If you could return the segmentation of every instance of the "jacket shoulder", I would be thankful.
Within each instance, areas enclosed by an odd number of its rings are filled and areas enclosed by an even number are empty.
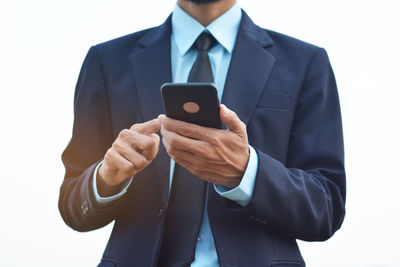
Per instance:
[[[274,42],[273,46],[269,50],[271,54],[272,54],[284,64],[298,68],[307,67],[316,54],[321,54],[326,61],[329,61],[327,52],[321,47],[298,39],[281,33],[265,29],[265,30],[273,41]]]
[[[279,56],[281,58],[286,58],[290,60],[299,60],[301,61],[309,59],[318,51],[322,50],[325,51],[324,49],[314,44],[309,43],[298,39],[291,36],[274,31],[266,29],[264,29],[272,39],[274,43],[273,47],[271,51],[275,56]]]
[[[94,45],[94,48],[100,53],[105,55],[110,54],[114,55],[117,54],[122,54],[131,53],[138,47],[138,42],[143,36],[157,28],[158,27],[154,27],[139,31],[119,37]]]
[[[294,48],[307,51],[309,50],[311,51],[315,51],[319,49],[321,49],[322,48],[318,46],[296,38],[285,34],[274,31],[268,29],[264,29],[269,35],[273,40],[276,45],[281,47],[284,48]]]

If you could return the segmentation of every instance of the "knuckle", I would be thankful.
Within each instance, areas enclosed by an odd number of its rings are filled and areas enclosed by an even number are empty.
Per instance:
[[[123,146],[122,143],[117,140],[118,141],[115,141],[112,145],[112,149],[116,151],[118,151],[122,150]]]
[[[179,142],[177,137],[175,135],[171,135],[169,139],[169,143],[172,147],[176,146]]]
[[[150,147],[153,148],[157,146],[158,144],[158,140],[155,138],[151,138],[150,141]]]
[[[134,164],[131,163],[131,162],[127,162],[129,163],[124,164],[122,171],[127,174],[129,175],[134,172],[135,168]]]
[[[109,153],[109,157],[113,159],[117,157],[119,153],[116,149],[112,148],[110,148]]]
[[[151,135],[152,139],[156,140],[154,141],[159,141],[160,140],[160,136],[158,134],[154,133]]]
[[[145,149],[151,149],[155,146],[155,142],[156,143],[154,139],[152,138],[147,137],[147,138],[143,140],[143,145]]]
[[[172,157],[174,157],[174,151],[172,147],[168,145],[166,146],[166,150],[169,156],[170,155]]]
[[[171,148],[175,146],[176,146],[176,139],[175,141],[172,137],[171,139],[167,140],[168,143]]]
[[[206,160],[208,162],[214,162],[219,158],[215,155],[217,154],[212,150],[214,149],[208,148],[207,148],[202,151],[203,155],[203,156]]]
[[[130,128],[130,130],[135,130],[139,127],[140,123],[137,123],[133,124]]]
[[[159,146],[160,142],[160,138],[157,134],[156,137],[153,138],[154,146],[156,148]]]
[[[107,150],[105,154],[106,156],[111,154],[112,152],[113,154],[113,150],[112,146],[108,149]]]
[[[140,168],[144,167],[147,163],[147,160],[142,157],[138,159],[137,158],[136,165],[139,169]]]
[[[177,152],[177,149],[173,147],[171,147],[170,150],[170,154],[175,156],[179,156]]]
[[[189,136],[191,132],[190,129],[189,129],[186,127],[181,127],[183,128],[179,129],[179,133],[184,136]]]
[[[113,155],[113,153],[114,153],[112,148],[109,148],[106,153],[104,157],[105,160],[107,161],[111,160],[111,159]]]
[[[208,141],[211,145],[216,146],[217,146],[221,143],[220,142],[219,134],[213,134],[215,135],[210,135]]]
[[[147,159],[150,161],[154,160],[156,158],[157,154],[157,150],[156,150],[152,151],[152,152],[150,156],[150,159]]]
[[[125,138],[129,136],[130,134],[130,130],[126,129],[124,129],[120,132],[119,137],[120,138]]]

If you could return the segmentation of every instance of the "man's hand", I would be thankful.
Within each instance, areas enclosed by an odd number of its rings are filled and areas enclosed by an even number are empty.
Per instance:
[[[99,168],[98,173],[103,181],[108,185],[118,185],[141,171],[152,162],[158,152],[160,139],[156,132],[160,130],[160,122],[157,118],[144,123],[136,123],[129,129],[125,129],[120,132],[118,137],[106,153],[102,164]]]
[[[223,123],[227,126],[228,130],[223,130],[204,127],[168,118],[164,115],[160,115],[158,118],[161,123],[161,128],[162,140],[167,152],[173,160],[185,168],[198,177],[214,184],[222,185],[229,188],[233,188],[239,185],[246,169],[249,158],[249,151],[246,127],[234,112],[230,110],[224,105],[220,105],[220,116]]]

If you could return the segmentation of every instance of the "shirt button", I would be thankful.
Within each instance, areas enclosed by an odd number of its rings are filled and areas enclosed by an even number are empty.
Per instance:
[[[198,241],[202,241],[203,240],[203,236],[201,235],[199,235],[197,239]]]

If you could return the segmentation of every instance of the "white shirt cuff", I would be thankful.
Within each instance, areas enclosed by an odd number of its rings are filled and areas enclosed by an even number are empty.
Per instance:
[[[258,167],[258,156],[254,148],[249,146],[250,153],[248,162],[247,167],[240,183],[236,188],[230,189],[220,185],[213,185],[217,193],[222,196],[236,202],[243,207],[247,205],[250,201],[253,193]]]
[[[103,162],[102,160],[96,167],[93,176],[93,181],[92,186],[93,184],[93,190],[95,198],[98,204],[103,205],[107,204],[119,198],[126,193],[127,189],[131,183],[133,179],[133,177],[132,176],[129,180],[129,182],[125,183],[124,187],[122,189],[118,194],[108,197],[101,197],[98,192],[97,185],[97,175],[98,169],[101,165]]]

